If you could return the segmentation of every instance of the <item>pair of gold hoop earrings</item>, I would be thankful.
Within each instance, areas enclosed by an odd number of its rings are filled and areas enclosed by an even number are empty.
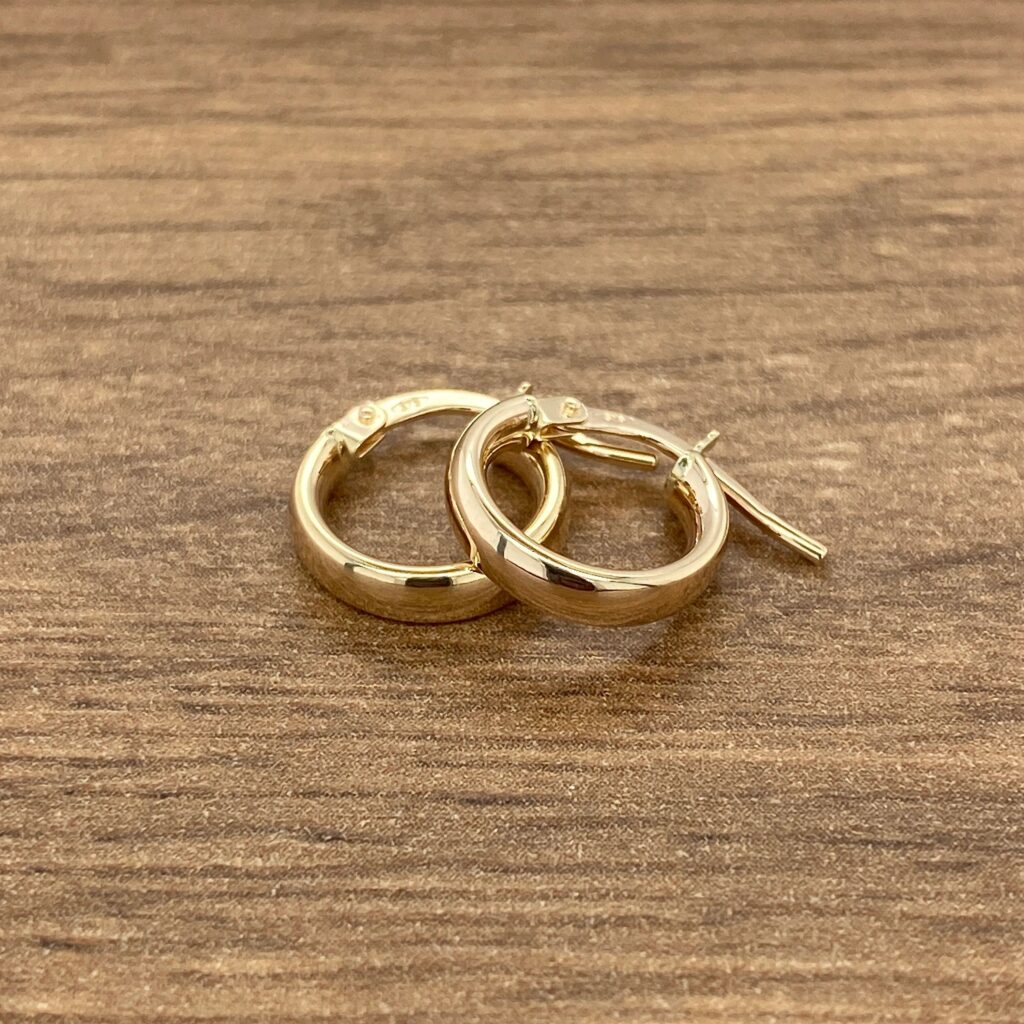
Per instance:
[[[483,615],[515,598],[558,617],[590,624],[616,626],[640,624],[671,615],[697,598],[710,583],[728,538],[730,502],[763,529],[814,563],[823,561],[827,548],[768,510],[705,454],[719,436],[715,431],[691,446],[667,430],[627,415],[587,407],[572,397],[539,398],[524,384],[515,396],[504,400],[473,392],[446,389],[411,392],[355,406],[323,432],[305,454],[295,478],[290,505],[293,534],[299,558],[311,574],[335,596],[369,613],[406,622],[452,622]],[[444,565],[414,566],[386,562],[354,550],[328,527],[324,514],[326,503],[355,461],[365,456],[391,428],[422,417],[462,413],[473,417],[453,448],[447,472],[447,495],[452,521],[469,554],[466,561]],[[558,544],[566,521],[568,494],[566,473],[555,446],[640,467],[655,468],[660,454],[673,462],[664,486],[667,501],[684,526],[688,550],[679,560],[652,570],[617,570],[588,565],[559,554],[546,544]],[[488,486],[487,469],[499,460],[524,481],[535,497],[535,511],[522,529],[501,511]],[[618,447],[603,439],[620,438],[638,447]]]

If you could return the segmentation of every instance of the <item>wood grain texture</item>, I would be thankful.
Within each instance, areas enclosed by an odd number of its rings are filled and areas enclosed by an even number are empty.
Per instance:
[[[1015,2],[740,2],[47,2],[0,3],[0,1020],[20,1022],[355,1021],[366,1022],[1015,1022],[1024,1016],[1021,781],[1024,708],[1020,472],[1024,464],[1022,7]],[[720,428],[719,460],[765,500],[832,544],[833,563],[815,572],[738,523],[716,587],[677,619],[626,632],[575,628],[515,607],[480,621],[435,629],[394,625],[340,607],[298,569],[286,530],[287,488],[305,445],[354,400],[440,384],[506,393],[523,378],[698,435]],[[454,424],[390,439],[358,473],[337,515],[351,539],[399,559],[453,554],[438,483]],[[607,563],[650,564],[675,550],[655,480],[573,463],[577,528],[570,551]]]

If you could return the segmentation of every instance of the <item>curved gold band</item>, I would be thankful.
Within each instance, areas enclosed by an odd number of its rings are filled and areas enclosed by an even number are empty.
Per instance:
[[[383,561],[354,550],[331,530],[324,519],[324,504],[357,458],[365,456],[391,427],[423,417],[456,413],[478,415],[498,400],[472,391],[434,390],[402,394],[356,406],[324,431],[304,455],[295,478],[290,503],[293,536],[299,558],[310,573],[334,595],[359,608],[379,616],[411,622],[451,622],[482,615],[507,603],[512,598],[468,561],[439,565],[412,566]],[[524,532],[540,542],[554,535],[562,521],[567,495],[564,467],[552,446],[542,443],[507,459],[507,465],[530,487],[538,506]]]

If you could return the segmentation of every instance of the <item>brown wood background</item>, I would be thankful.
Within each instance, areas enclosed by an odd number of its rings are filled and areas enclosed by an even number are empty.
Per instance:
[[[1020,3],[754,2],[14,2],[0,3],[0,753],[0,1020],[16,1022],[466,1021],[1015,1022],[1022,1018],[1022,496],[1024,373],[1021,330],[1023,89]],[[403,627],[356,614],[328,598],[296,566],[286,528],[286,493],[301,453],[319,430],[356,400],[444,384],[506,393],[522,380],[658,420],[691,437],[720,428],[720,461],[768,501],[834,546],[832,565],[816,572],[739,524],[715,589],[678,619],[627,632],[554,623],[520,607],[452,628]],[[395,558],[452,554],[439,481],[455,423],[391,439],[357,475],[337,514],[351,538]],[[577,555],[650,564],[675,550],[655,480],[574,462]]]

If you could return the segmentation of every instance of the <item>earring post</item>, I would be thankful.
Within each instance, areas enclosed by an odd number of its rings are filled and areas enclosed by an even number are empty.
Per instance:
[[[583,456],[614,461],[626,465],[651,470],[657,468],[657,458],[650,453],[632,449],[607,445],[582,432],[578,432],[566,437],[557,439],[558,443]]]
[[[827,547],[768,509],[730,475],[714,462],[707,461],[731,503],[748,517],[764,532],[774,537],[812,563],[820,564],[827,555]]]

